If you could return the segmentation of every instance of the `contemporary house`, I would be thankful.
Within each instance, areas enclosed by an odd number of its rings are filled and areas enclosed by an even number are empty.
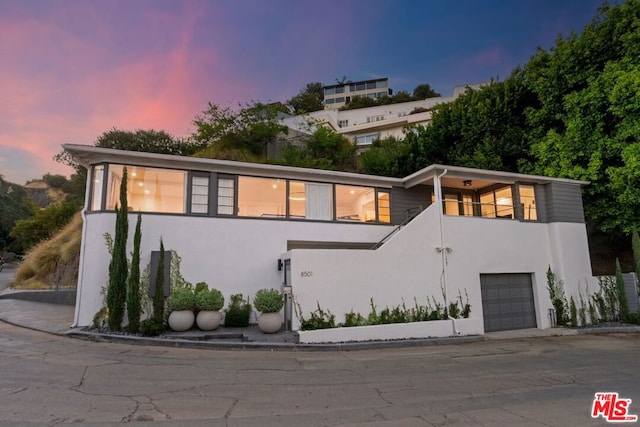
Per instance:
[[[182,275],[191,282],[205,281],[228,297],[239,292],[250,298],[260,288],[281,288],[291,293],[294,304],[284,313],[292,329],[298,330],[301,318],[320,306],[333,312],[339,320],[350,311],[368,314],[372,298],[380,308],[434,298],[443,303],[468,294],[478,333],[509,329],[551,327],[549,311],[552,307],[546,287],[546,272],[549,266],[564,283],[567,297],[593,285],[581,196],[582,181],[437,165],[432,165],[402,179],[329,171],[115,150],[81,145],[64,145],[65,149],[89,169],[75,320],[77,326],[89,325],[101,305],[101,287],[107,283],[109,255],[102,235],[114,232],[116,204],[124,167],[128,170],[128,199],[131,212],[130,221],[133,225],[137,212],[142,212],[142,266],[148,264],[162,237],[166,248],[174,250],[182,257]]]
[[[350,103],[356,97],[362,96],[374,99],[392,95],[392,90],[388,86],[388,78],[380,78],[354,82],[340,83],[323,87],[324,101],[324,105],[325,109],[337,109]]]
[[[338,106],[345,106],[344,94],[354,93],[350,91],[350,86],[354,86],[354,91],[363,83],[365,88],[373,81],[368,82],[347,83],[325,87],[325,109],[298,116],[289,116],[282,119],[282,123],[295,132],[289,132],[297,138],[300,132],[309,134],[314,130],[316,125],[322,125],[330,127],[336,132],[352,140],[357,146],[365,148],[371,145],[374,140],[391,136],[399,138],[403,138],[406,125],[427,125],[431,122],[433,109],[438,105],[448,103],[453,101],[468,89],[478,89],[484,83],[456,86],[453,91],[453,95],[429,98],[422,100],[339,111]],[[340,105],[330,101],[335,95],[335,91],[343,90],[338,98],[343,100]],[[328,87],[334,94],[326,95]],[[387,79],[381,79],[385,86]]]

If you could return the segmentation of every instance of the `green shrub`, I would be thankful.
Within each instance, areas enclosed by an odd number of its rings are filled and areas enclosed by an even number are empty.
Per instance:
[[[197,296],[200,292],[209,290],[208,289],[208,284],[205,282],[197,282],[195,286],[195,293]]]
[[[300,328],[302,330],[312,330],[319,329],[336,328],[335,315],[331,314],[329,310],[325,311],[321,309],[318,302],[317,308],[318,309],[311,313],[311,317],[308,319],[304,319],[301,315]]]
[[[547,279],[547,287],[551,301],[556,313],[557,325],[563,325],[567,323],[567,313],[566,315],[567,303],[564,291],[563,280],[557,280],[549,265],[546,275]]]
[[[636,311],[638,312],[633,312],[628,315],[627,323],[636,324],[640,325],[640,311]]]
[[[175,289],[168,297],[168,302],[169,310],[172,311],[191,310],[195,307],[196,301],[195,295],[192,289],[187,287]]]
[[[257,311],[264,313],[270,313],[279,312],[282,308],[284,304],[284,299],[282,294],[278,290],[274,289],[261,289],[256,292],[254,299],[254,305]]]
[[[365,326],[367,323],[366,324],[366,319],[359,313],[355,313],[352,311],[350,312],[345,314],[345,322],[341,325],[345,327],[361,326]]]
[[[225,320],[225,326],[232,327],[244,327],[248,326],[252,308],[248,302],[244,300],[242,294],[235,294],[231,296],[231,300],[226,311]]]
[[[219,311],[223,307],[224,303],[224,298],[222,294],[219,290],[215,289],[207,290],[208,289],[198,291],[197,284],[196,287],[196,306],[199,310],[210,311]]]
[[[152,317],[141,322],[140,326],[140,330],[143,336],[156,336],[161,334],[164,330],[164,322]]]
[[[577,310],[575,302],[572,295],[571,295],[570,300],[570,317],[571,325],[574,327],[578,326],[577,315]]]

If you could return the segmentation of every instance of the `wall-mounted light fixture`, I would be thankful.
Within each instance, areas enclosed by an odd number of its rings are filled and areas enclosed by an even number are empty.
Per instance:
[[[472,181],[470,180],[465,180],[464,179],[463,184],[466,187],[470,187],[472,185]]]

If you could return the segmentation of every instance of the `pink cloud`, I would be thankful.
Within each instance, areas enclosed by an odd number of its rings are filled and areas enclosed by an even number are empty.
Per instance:
[[[493,47],[484,50],[466,59],[466,61],[470,66],[483,67],[491,67],[502,66],[506,62],[505,53],[502,48],[498,47]]]

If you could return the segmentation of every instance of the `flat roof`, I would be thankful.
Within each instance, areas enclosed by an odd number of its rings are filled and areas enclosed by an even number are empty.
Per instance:
[[[64,144],[63,148],[67,151],[84,166],[102,163],[109,163],[163,168],[214,172],[278,178],[284,178],[366,186],[389,187],[396,186],[410,188],[433,180],[436,176],[444,173],[443,178],[450,182],[468,180],[495,182],[508,184],[518,182],[542,183],[559,182],[577,185],[586,185],[590,182],[563,178],[555,178],[543,176],[436,164],[424,168],[404,178],[399,178],[317,169],[204,158],[103,148],[89,145]]]

